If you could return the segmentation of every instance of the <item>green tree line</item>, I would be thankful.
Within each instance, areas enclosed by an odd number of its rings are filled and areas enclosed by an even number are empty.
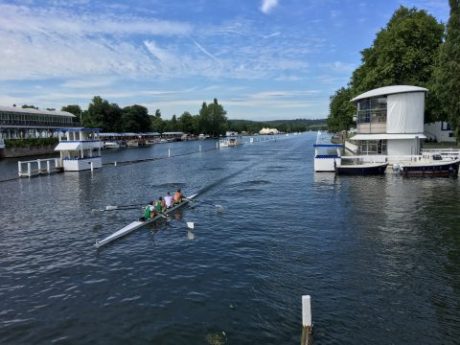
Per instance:
[[[446,26],[425,11],[401,6],[394,14],[386,26],[378,32],[372,46],[362,51],[362,63],[352,74],[350,81],[347,86],[339,89],[331,96],[327,124],[330,131],[348,130],[353,123],[353,117],[356,112],[355,106],[349,101],[354,97],[368,90],[391,85],[413,85],[425,87],[431,91],[427,95],[425,121],[449,121],[456,130],[458,137],[460,125],[460,0],[449,0],[450,6],[450,18]]]
[[[85,127],[94,128],[99,128],[104,132],[133,132],[138,133],[155,131],[160,133],[174,131],[181,131],[185,133],[197,135],[202,133],[215,137],[222,135],[228,130],[239,132],[256,133],[265,127],[275,128],[283,132],[299,132],[309,130],[326,129],[326,120],[310,120],[302,119],[261,122],[244,120],[228,120],[223,106],[215,98],[211,104],[203,103],[198,114],[194,115],[187,111],[179,116],[173,115],[170,120],[163,119],[160,109],[157,109],[153,115],[149,114],[146,107],[139,105],[133,105],[122,108],[114,103],[110,103],[99,96],[95,96],[90,103],[87,110],[83,111],[79,105],[69,105],[62,107],[62,111],[66,111],[76,115],[75,121]]]
[[[204,101],[198,114],[193,115],[189,112],[185,112],[179,116],[173,115],[170,120],[163,119],[160,109],[157,109],[153,115],[149,114],[146,107],[139,105],[133,105],[122,108],[115,103],[111,103],[99,96],[95,96],[90,103],[87,110],[83,111],[79,105],[69,105],[62,107],[62,110],[76,115],[76,122],[79,122],[82,126],[90,128],[99,128],[104,132],[134,132],[138,133],[155,131],[161,133],[171,131],[181,131],[185,133],[196,134],[203,133],[212,136],[224,135],[228,128],[228,121],[226,116],[226,112],[221,104],[215,98],[209,105]]]

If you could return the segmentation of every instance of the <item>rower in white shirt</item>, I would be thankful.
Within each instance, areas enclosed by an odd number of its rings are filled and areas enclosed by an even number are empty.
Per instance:
[[[173,195],[172,197],[168,191],[167,194],[164,198],[165,203],[167,208],[168,208],[172,207],[173,203]]]

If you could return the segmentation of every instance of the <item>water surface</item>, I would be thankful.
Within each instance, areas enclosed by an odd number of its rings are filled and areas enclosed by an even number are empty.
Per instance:
[[[390,174],[384,177],[336,177],[330,174],[313,174],[313,145],[316,135],[312,133],[278,140],[215,151],[215,142],[195,142],[162,145],[104,153],[105,168],[93,172],[68,173],[0,183],[0,338],[2,344],[280,344],[299,344],[301,332],[301,295],[312,295],[315,344],[457,344],[460,337],[460,185],[458,179],[405,179]],[[141,229],[97,252],[94,242],[140,216],[141,210],[99,213],[91,211],[105,206],[145,202],[178,187],[188,194],[203,191],[194,207],[184,209],[169,221]],[[175,157],[139,163],[114,166],[111,162],[167,156],[169,147]],[[188,231],[184,221],[195,221],[194,232]],[[4,164],[1,171],[13,171],[12,165]],[[213,204],[224,206],[222,212]]]

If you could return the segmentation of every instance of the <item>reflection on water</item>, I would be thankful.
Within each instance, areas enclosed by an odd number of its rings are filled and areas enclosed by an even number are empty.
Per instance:
[[[337,177],[333,174],[313,172],[313,143],[316,137],[314,133],[285,140],[245,145],[236,149],[204,151],[163,160],[116,166],[109,165],[96,172],[68,173],[2,183],[0,197],[2,227],[0,232],[0,338],[4,344],[94,343],[179,344],[298,344],[301,332],[301,295],[312,294],[315,343],[323,344],[455,344],[460,337],[458,304],[460,300],[460,181],[451,179],[406,179],[390,174],[384,177]],[[198,200],[165,220],[138,230],[97,252],[94,242],[140,217],[141,209],[107,212],[90,212],[107,206],[143,203],[180,187],[188,195],[201,191]],[[122,161],[166,153],[167,145],[152,148],[112,152],[104,159]],[[172,144],[173,152],[189,152],[197,149],[197,143]],[[186,222],[194,222],[194,230],[188,227]]]

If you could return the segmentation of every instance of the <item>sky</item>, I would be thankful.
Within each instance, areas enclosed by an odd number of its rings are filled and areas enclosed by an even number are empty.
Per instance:
[[[135,104],[146,106],[152,115],[159,108],[163,118],[168,120],[174,114],[179,116],[186,111],[197,115],[203,102],[211,103],[215,97],[224,106],[229,119],[265,120],[305,118],[310,119],[327,118],[329,98],[335,91],[349,82],[352,71],[360,65],[362,50],[371,46],[377,32],[386,25],[394,12],[401,5],[425,10],[440,21],[447,22],[449,14],[448,0],[360,0],[131,0],[127,1],[111,0],[96,1],[84,0],[28,0],[0,1],[0,106],[32,104],[41,108],[56,108],[75,103],[86,109],[94,96],[99,96],[122,107]]]

